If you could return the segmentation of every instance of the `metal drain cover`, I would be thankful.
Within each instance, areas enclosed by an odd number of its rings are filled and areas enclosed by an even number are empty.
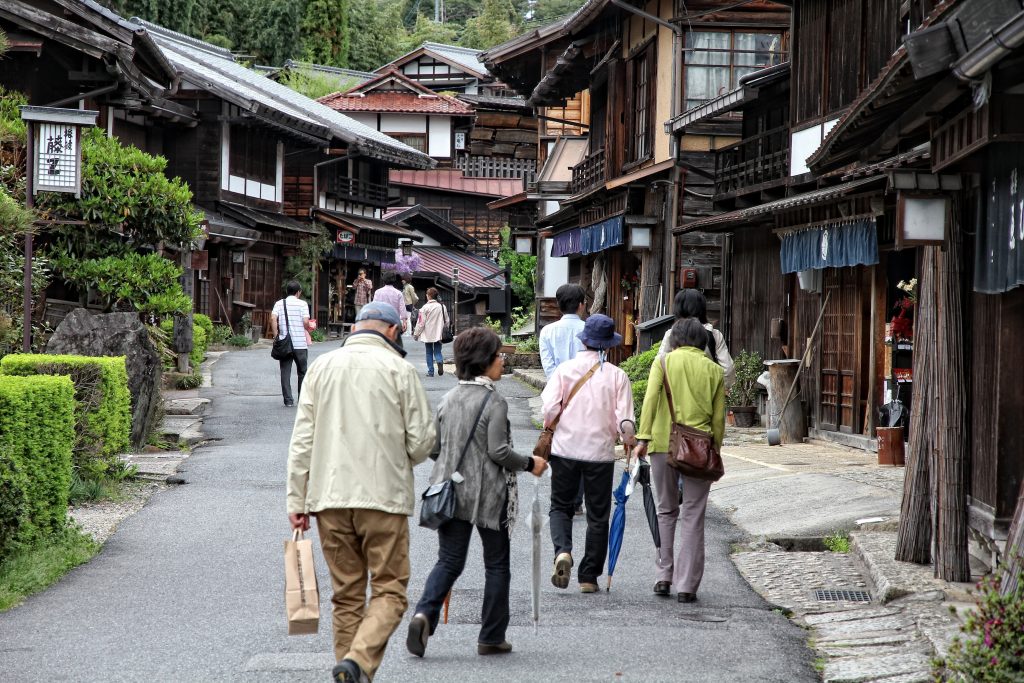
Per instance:
[[[813,591],[815,599],[819,601],[825,601],[836,602],[840,601],[859,602],[871,602],[870,594],[866,591],[860,590],[834,589],[817,589]]]

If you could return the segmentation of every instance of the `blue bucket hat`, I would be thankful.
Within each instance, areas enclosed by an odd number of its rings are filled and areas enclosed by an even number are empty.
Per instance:
[[[586,347],[604,350],[620,345],[622,341],[622,335],[615,331],[615,321],[606,315],[595,314],[588,317],[583,330],[577,336]]]

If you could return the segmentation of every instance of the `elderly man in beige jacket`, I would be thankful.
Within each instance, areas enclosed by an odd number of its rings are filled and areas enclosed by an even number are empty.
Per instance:
[[[419,378],[394,341],[401,332],[401,321],[393,306],[373,302],[362,307],[353,332],[342,348],[319,357],[308,369],[299,401],[288,457],[287,509],[294,529],[308,529],[310,516],[315,517],[323,551],[332,576],[334,647],[337,664],[331,675],[338,681],[354,683],[371,680],[382,660],[388,640],[408,607],[406,592],[410,574],[408,517],[414,510],[413,467],[427,458],[437,441],[436,426]],[[365,602],[368,577],[373,596]]]

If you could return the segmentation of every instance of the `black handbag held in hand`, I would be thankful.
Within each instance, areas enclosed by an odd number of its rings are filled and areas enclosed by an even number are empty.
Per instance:
[[[435,530],[455,518],[456,502],[455,480],[449,478],[442,482],[429,486],[422,496],[422,503],[420,513],[420,526]],[[484,401],[480,408],[466,442],[463,447],[453,475],[459,471],[475,433],[483,412],[490,400],[493,391],[488,390]]]
[[[294,350],[290,334],[289,318],[286,299],[282,299],[283,316],[285,321],[286,333],[284,338],[275,337],[271,351],[272,358],[276,360],[283,360],[288,358],[294,354]]]
[[[449,319],[445,305],[439,302],[442,308],[444,324],[442,330],[441,343],[446,344],[451,343],[454,339],[454,335],[451,323]]]

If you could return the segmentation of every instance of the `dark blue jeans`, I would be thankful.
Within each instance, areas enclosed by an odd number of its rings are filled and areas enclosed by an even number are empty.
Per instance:
[[[443,363],[442,344],[439,340],[438,342],[425,342],[427,370],[427,374],[431,376],[434,375],[435,368],[434,367],[435,361],[439,366]]]
[[[486,644],[500,644],[504,642],[509,619],[510,557],[510,544],[507,530],[492,530],[477,526],[476,528],[482,542],[485,571],[485,585],[478,642]],[[438,560],[428,577],[423,594],[414,612],[423,614],[429,619],[431,635],[435,631],[444,601],[464,568],[474,525],[461,520],[454,520],[445,524],[438,529],[439,545]]]

